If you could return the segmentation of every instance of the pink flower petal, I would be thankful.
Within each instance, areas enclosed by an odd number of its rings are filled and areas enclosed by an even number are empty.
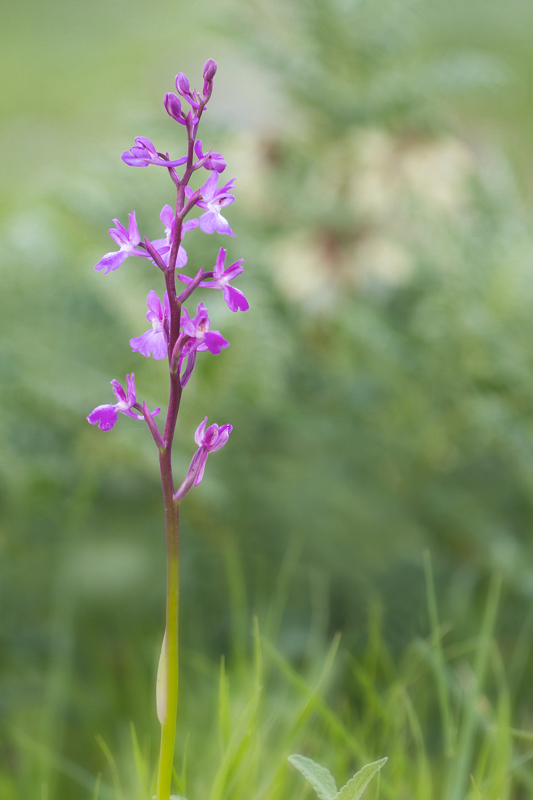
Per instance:
[[[121,251],[117,252],[111,252],[104,255],[94,268],[98,271],[104,271],[104,274],[107,274],[111,271],[116,269],[121,266],[121,265],[128,256],[127,252]]]
[[[200,217],[199,222],[201,230],[208,234],[211,234],[215,232],[217,224],[217,214],[213,211],[208,211]]]
[[[101,430],[106,431],[111,430],[117,421],[118,416],[118,412],[115,405],[106,404],[97,407],[88,415],[87,419],[90,424],[99,426]]]
[[[206,416],[204,420],[200,424],[197,428],[194,436],[194,440],[198,447],[202,446],[204,442],[204,437],[206,425],[208,417]]]
[[[249,310],[249,304],[244,294],[239,290],[234,287],[228,286],[224,286],[223,291],[223,297],[228,306],[231,311],[236,312],[239,310],[244,311]]]

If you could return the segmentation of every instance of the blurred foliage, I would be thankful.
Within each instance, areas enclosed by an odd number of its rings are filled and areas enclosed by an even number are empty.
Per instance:
[[[393,656],[384,639],[379,608],[374,606],[369,617],[366,644],[356,656],[340,646],[338,634],[327,648],[318,627],[307,632],[297,670],[254,624],[252,653],[218,665],[200,654],[186,654],[183,676],[187,688],[182,697],[174,790],[181,796],[229,800],[305,798],[310,794],[286,761],[294,750],[322,760],[342,782],[363,764],[388,752],[388,762],[370,796],[394,800],[467,800],[527,797],[531,789],[531,732],[526,728],[511,728],[511,687],[523,667],[523,648],[532,631],[525,626],[513,652],[514,670],[505,671],[493,634],[501,581],[494,579],[480,613],[470,617],[480,628],[475,636],[463,641],[440,625],[427,562],[431,635],[411,642],[400,658]],[[91,747],[84,742],[79,752],[69,740],[68,755],[59,754],[49,739],[38,738],[35,729],[14,729],[13,742],[19,752],[16,771],[0,770],[0,789],[5,800],[32,796],[70,798],[87,796],[103,800],[146,800],[153,795],[155,782],[153,726],[139,712],[136,725],[128,725],[125,717],[116,717],[112,750],[100,733]],[[122,677],[139,689],[143,683],[135,669],[135,654],[131,652]],[[47,732],[57,737],[59,718],[51,696],[44,706],[54,723]],[[116,694],[109,669],[100,675],[99,688]],[[89,719],[82,691],[73,692],[77,712]],[[62,671],[62,681],[80,671],[70,668]]]
[[[158,210],[170,199],[168,178],[155,170],[128,170],[117,157],[141,133],[176,153],[182,145],[160,102],[178,68],[197,76],[206,57],[214,55],[221,64],[204,142],[223,152],[237,181],[237,202],[227,212],[238,238],[228,244],[228,257],[248,262],[240,285],[252,303],[248,314],[229,315],[218,297],[207,297],[213,320],[232,345],[218,357],[201,359],[187,391],[178,436],[177,470],[184,470],[193,451],[192,434],[202,417],[235,424],[230,445],[211,459],[205,480],[183,508],[183,643],[192,660],[226,653],[238,663],[249,649],[252,612],[265,619],[268,635],[296,665],[304,661],[308,631],[318,629],[323,639],[340,629],[354,653],[365,648],[363,626],[370,597],[383,600],[385,640],[396,658],[415,634],[428,633],[421,551],[429,545],[434,557],[440,603],[463,637],[476,629],[481,593],[495,568],[505,576],[499,639],[505,656],[522,625],[533,591],[532,268],[533,236],[528,203],[506,155],[516,133],[495,144],[493,109],[499,97],[508,111],[530,66],[480,34],[470,41],[430,2],[322,0],[232,2],[184,4],[121,2],[78,7],[54,0],[42,25],[37,2],[12,7],[2,31],[1,57],[14,76],[2,100],[5,178],[0,196],[0,341],[0,508],[1,690],[6,762],[21,776],[25,763],[12,737],[16,728],[83,764],[84,745],[93,730],[115,739],[131,717],[145,731],[153,726],[151,684],[160,641],[164,596],[163,516],[155,453],[145,429],[124,418],[109,436],[84,424],[86,413],[111,396],[108,381],[134,370],[139,391],[151,406],[164,402],[166,387],[161,366],[130,352],[127,340],[143,331],[145,293],[155,285],[144,263],[131,263],[105,278],[91,269],[109,245],[105,227],[135,208],[144,234],[159,235]],[[221,240],[192,231],[187,243],[190,265],[212,264]],[[501,42],[522,36],[522,5],[511,4]],[[513,685],[512,700],[520,714],[528,704],[531,681]],[[485,3],[483,25],[499,19],[496,4]]]

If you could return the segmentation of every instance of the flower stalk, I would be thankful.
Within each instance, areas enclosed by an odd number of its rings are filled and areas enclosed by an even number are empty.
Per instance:
[[[165,506],[167,558],[166,625],[162,652],[163,666],[162,672],[163,686],[159,688],[163,695],[161,725],[161,738],[157,780],[157,800],[169,800],[170,796],[174,756],[178,699],[178,652],[179,608],[179,503],[174,499],[170,450],[166,449],[160,453],[160,466]]]

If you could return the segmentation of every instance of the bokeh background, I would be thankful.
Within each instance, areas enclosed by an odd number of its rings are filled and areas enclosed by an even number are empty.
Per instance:
[[[109,380],[135,371],[138,389],[152,406],[166,402],[165,370],[131,351],[127,340],[143,331],[146,293],[161,281],[138,259],[105,277],[92,267],[109,248],[109,221],[135,209],[144,234],[160,236],[159,211],[173,193],[164,171],[128,169],[119,158],[139,134],[173,153],[181,153],[183,135],[161,106],[178,69],[198,84],[204,60],[214,57],[220,67],[201,139],[226,156],[228,177],[237,176],[236,203],[227,211],[236,239],[192,233],[187,241],[190,265],[211,265],[221,244],[247,264],[239,286],[251,300],[249,313],[230,315],[219,297],[207,297],[215,325],[232,343],[219,357],[200,358],[180,415],[175,468],[185,470],[194,448],[191,436],[202,417],[235,425],[229,445],[210,460],[205,480],[182,507],[182,632],[184,684],[202,706],[202,681],[222,654],[234,666],[247,660],[253,615],[292,665],[303,666],[339,630],[346,650],[357,655],[367,644],[367,617],[378,614],[392,661],[429,629],[422,553],[431,553],[441,615],[459,637],[475,636],[492,575],[504,580],[496,636],[505,658],[518,636],[528,642],[533,594],[533,97],[532,6],[524,0],[435,3],[431,0],[172,0],[95,0],[91,3],[27,0],[3,5],[1,40],[0,335],[0,703],[1,799],[26,798],[46,779],[46,800],[82,797],[85,777],[102,769],[95,733],[120,748],[131,719],[142,732],[156,732],[152,693],[164,608],[163,514],[155,451],[145,428],[124,419],[107,435],[84,422],[89,410],[110,398]],[[521,726],[530,723],[531,670],[526,647],[515,683],[514,707]]]

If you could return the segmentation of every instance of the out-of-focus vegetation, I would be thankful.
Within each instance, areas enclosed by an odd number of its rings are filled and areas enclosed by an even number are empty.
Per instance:
[[[450,3],[330,0],[177,4],[133,2],[69,4],[14,4],[5,15],[0,56],[8,76],[0,101],[3,174],[0,196],[0,478],[2,778],[0,798],[76,799],[106,761],[91,737],[98,732],[116,753],[130,753],[128,726],[133,719],[140,738],[155,734],[152,685],[160,641],[164,599],[163,517],[154,448],[143,427],[125,419],[107,436],[84,422],[87,412],[106,399],[109,379],[135,371],[139,391],[153,407],[165,398],[164,370],[129,350],[128,339],[144,331],[144,299],[159,277],[134,260],[106,278],[91,268],[109,247],[106,228],[135,208],[143,233],[160,234],[159,212],[172,190],[163,171],[127,169],[118,156],[142,133],[178,153],[183,132],[164,114],[162,99],[178,69],[197,76],[209,55],[220,63],[204,143],[224,153],[239,188],[228,216],[237,235],[227,257],[247,259],[241,286],[251,301],[250,312],[230,316],[219,298],[208,297],[215,324],[232,343],[218,358],[202,358],[187,391],[178,435],[183,469],[193,452],[192,433],[202,417],[235,424],[230,445],[211,459],[205,480],[183,505],[183,731],[190,730],[191,798],[203,796],[213,773],[210,744],[195,762],[211,727],[212,664],[226,654],[238,704],[247,696],[252,614],[294,669],[316,673],[326,640],[340,629],[350,666],[338,670],[330,698],[339,723],[309,707],[309,725],[293,731],[287,689],[267,684],[264,717],[287,727],[269,752],[268,770],[279,770],[293,741],[345,777],[357,758],[391,757],[381,783],[382,796],[461,799],[470,770],[475,778],[472,797],[505,797],[532,779],[511,746],[509,726],[528,728],[529,716],[533,512],[533,298],[527,81],[533,62],[524,38],[532,10],[522,3]],[[430,633],[421,551],[430,547],[444,629],[456,628],[443,658],[455,667],[427,680],[440,637]],[[496,572],[504,579],[494,646],[485,656],[477,638],[488,585]],[[212,264],[222,240],[193,233],[187,243],[190,265]],[[462,716],[442,733],[434,721],[445,684]],[[368,607],[378,601],[384,610],[378,657],[366,634]],[[289,789],[273,788],[261,767],[254,795],[279,797]],[[483,657],[490,665],[487,696],[475,682]],[[226,775],[212,799],[229,796],[236,788]]]

